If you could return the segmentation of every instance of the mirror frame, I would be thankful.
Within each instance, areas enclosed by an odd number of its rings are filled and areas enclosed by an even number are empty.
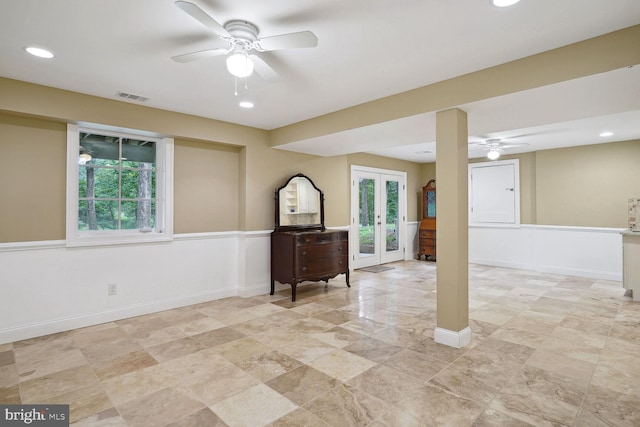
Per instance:
[[[326,229],[324,223],[324,195],[323,191],[319,189],[311,179],[302,173],[291,176],[285,183],[285,184],[275,190],[275,205],[274,203],[275,211],[275,231],[305,231],[316,230],[323,231]],[[280,216],[280,192],[288,186],[290,182],[297,178],[305,178],[319,194],[320,223],[314,224],[285,225],[281,225]]]

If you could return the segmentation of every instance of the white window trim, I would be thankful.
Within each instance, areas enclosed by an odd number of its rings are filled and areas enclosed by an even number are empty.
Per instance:
[[[173,138],[167,138],[160,135],[134,130],[117,128],[101,125],[93,125],[79,126],[75,124],[67,124],[67,173],[66,198],[67,202],[66,215],[66,247],[72,247],[146,243],[168,241],[173,239],[173,164],[174,142]],[[116,134],[121,136],[126,133],[133,137],[143,136],[162,142],[163,149],[157,153],[156,174],[156,226],[151,232],[142,232],[138,230],[118,230],[78,231],[78,172],[79,132],[86,131],[99,132],[105,134]]]

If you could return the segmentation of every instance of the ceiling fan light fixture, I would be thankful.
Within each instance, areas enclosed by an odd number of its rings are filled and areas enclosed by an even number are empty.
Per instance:
[[[496,160],[500,157],[500,153],[499,151],[495,149],[492,149],[488,152],[487,157],[491,160]]]
[[[227,57],[226,62],[227,68],[229,72],[236,77],[242,78],[250,76],[253,72],[254,68],[254,64],[253,62],[246,53],[233,53]]]
[[[519,2],[521,0],[493,0],[493,2],[494,6],[501,7],[506,7],[510,6]]]
[[[244,100],[239,102],[239,106],[246,109],[250,109],[254,108],[254,103],[250,101],[246,100]]]
[[[92,156],[90,154],[86,153],[81,153],[78,158],[78,163],[83,165],[92,160]]]

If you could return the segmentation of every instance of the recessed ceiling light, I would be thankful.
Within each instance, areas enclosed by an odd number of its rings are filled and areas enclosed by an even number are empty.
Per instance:
[[[613,132],[607,131],[600,133],[599,137],[609,137],[614,135]]]
[[[250,109],[254,107],[254,104],[250,101],[241,101],[239,104],[239,106],[246,109]]]
[[[31,46],[25,48],[25,51],[34,56],[40,57],[41,58],[50,59],[54,57],[53,53],[45,49]]]
[[[493,4],[498,7],[505,7],[510,6],[519,2],[521,0],[493,0]]]

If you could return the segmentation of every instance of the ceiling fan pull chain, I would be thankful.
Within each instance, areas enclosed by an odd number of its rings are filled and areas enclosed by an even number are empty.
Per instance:
[[[237,76],[234,76],[234,94],[237,98],[238,95],[237,86]]]

